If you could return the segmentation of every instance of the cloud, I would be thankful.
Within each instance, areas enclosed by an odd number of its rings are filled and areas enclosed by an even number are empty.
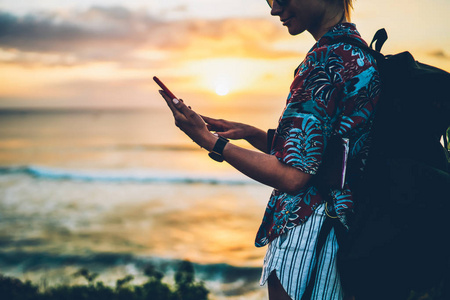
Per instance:
[[[123,53],[127,54],[133,49],[144,43],[151,28],[157,28],[160,22],[148,16],[140,16],[120,7],[108,8],[94,7],[84,12],[73,12],[69,14],[46,13],[37,13],[20,17],[4,12],[0,13],[0,45],[3,49],[16,50],[15,60],[21,62],[28,62],[27,55],[19,53],[37,53],[43,55],[59,55],[63,58],[70,54],[74,57],[73,62],[94,61],[108,61],[122,58]]]
[[[272,45],[286,37],[286,33],[283,28],[265,19],[227,19],[225,20],[194,20],[189,22],[184,35],[189,37],[189,43],[186,43],[185,47],[191,50],[191,54],[196,57],[234,56],[245,57],[260,58],[289,57],[298,55],[298,52],[281,50],[277,50]]]
[[[190,59],[202,57],[233,56],[266,58],[298,55],[299,53],[274,49],[272,43],[287,35],[282,27],[264,19],[238,19],[204,20],[196,19],[169,21],[138,11],[132,11],[122,7],[92,7],[84,11],[58,12],[42,12],[19,16],[4,11],[0,13],[0,59],[9,63],[19,64],[70,65],[104,61],[121,63],[131,67],[144,63],[150,66],[162,60],[157,56],[143,58],[135,54],[141,51],[160,51],[166,54],[165,59],[186,59],[187,54]]]
[[[442,50],[435,50],[437,51],[430,52],[429,55],[433,57],[445,59],[450,59],[450,57],[447,53]]]

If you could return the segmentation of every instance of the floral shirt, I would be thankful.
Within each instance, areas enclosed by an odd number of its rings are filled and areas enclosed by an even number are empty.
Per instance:
[[[335,201],[334,210],[341,216],[352,209],[353,205],[350,188],[352,180],[361,174],[368,151],[369,140],[368,135],[374,115],[374,109],[380,93],[380,80],[374,58],[357,47],[342,43],[337,43],[336,39],[346,36],[366,44],[361,38],[354,24],[342,23],[332,28],[314,45],[296,71],[287,101],[272,142],[271,154],[276,156],[282,162],[292,166],[308,174],[316,174],[321,163],[324,150],[330,137],[335,133],[350,140],[350,147],[347,168],[346,184],[343,190],[336,190],[331,193]],[[288,194],[275,189],[272,193],[265,212],[264,217],[256,238],[255,245],[259,247],[266,245],[278,236],[290,229],[305,222],[313,212],[324,200],[314,183],[310,183],[294,194]]]

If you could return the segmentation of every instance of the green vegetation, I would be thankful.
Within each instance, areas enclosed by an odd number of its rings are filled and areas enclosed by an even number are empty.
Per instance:
[[[41,289],[29,281],[23,282],[16,278],[0,275],[0,299],[17,300],[207,300],[209,292],[204,286],[203,282],[199,282],[195,280],[195,273],[192,263],[185,261],[179,263],[174,277],[175,285],[171,286],[161,281],[165,275],[152,265],[146,266],[143,271],[148,280],[141,285],[133,285],[134,276],[129,275],[117,280],[115,287],[106,286],[103,282],[95,280],[100,276],[96,273],[91,273],[87,268],[82,268],[74,274],[74,277],[81,277],[85,279],[88,284],[82,285],[72,285],[74,286],[63,285]],[[450,299],[445,293],[448,287],[447,280],[443,280],[433,288],[422,292],[412,291],[406,300],[437,300]]]
[[[65,285],[47,288],[43,291],[29,281],[23,282],[16,278],[0,275],[0,298],[11,300],[145,300],[207,300],[209,291],[204,286],[203,282],[196,282],[193,265],[187,261],[181,261],[174,276],[175,282],[175,286],[171,286],[161,281],[165,275],[159,271],[151,264],[144,269],[144,273],[148,279],[143,285],[132,285],[131,283],[134,277],[130,275],[116,281],[116,287],[105,286],[103,282],[97,281],[98,274],[89,272],[85,267],[74,274],[75,277],[82,277],[86,279],[88,285],[79,285],[69,286]]]
[[[449,296],[449,286],[450,288],[449,282],[450,278],[446,277],[447,278],[444,278],[433,287],[426,290],[418,291],[411,291],[409,296],[407,300],[446,300],[450,299]]]

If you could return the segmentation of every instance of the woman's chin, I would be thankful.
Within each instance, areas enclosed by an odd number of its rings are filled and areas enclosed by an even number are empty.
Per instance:
[[[293,35],[297,35],[303,33],[305,30],[306,29],[301,26],[299,26],[294,22],[293,21],[295,20],[290,20],[290,21],[283,25],[287,27],[289,34]]]
[[[288,31],[290,35],[294,36],[302,33],[306,30],[305,29],[301,29],[296,27],[288,27]]]

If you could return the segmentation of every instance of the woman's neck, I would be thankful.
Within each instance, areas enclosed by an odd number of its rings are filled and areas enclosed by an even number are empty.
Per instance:
[[[311,34],[314,38],[317,41],[333,27],[338,24],[341,23],[347,22],[346,16],[345,15],[345,11],[342,7],[338,9],[330,9],[329,13],[325,15],[322,19],[322,21],[316,28],[316,29],[310,31]]]

